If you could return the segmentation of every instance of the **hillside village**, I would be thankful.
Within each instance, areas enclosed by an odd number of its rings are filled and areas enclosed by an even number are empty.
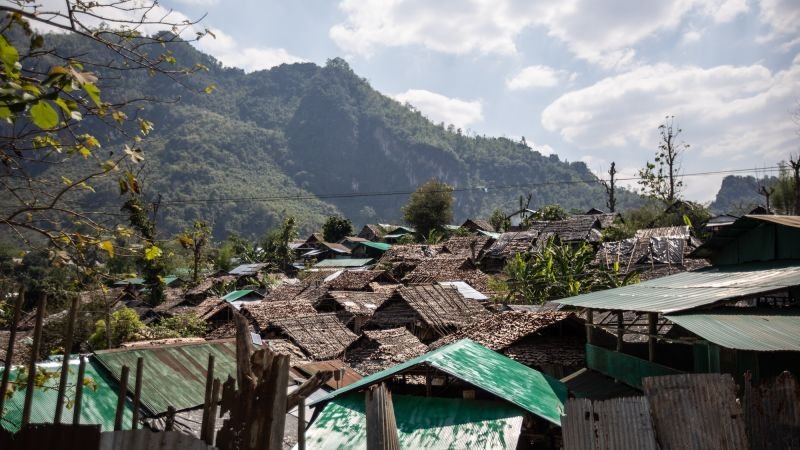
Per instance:
[[[188,315],[203,323],[198,336],[136,340],[72,357],[66,363],[74,390],[77,367],[93,381],[83,389],[81,410],[58,402],[58,382],[53,375],[31,393],[31,406],[26,406],[26,389],[12,389],[3,402],[3,429],[17,431],[27,423],[54,422],[54,408],[63,407],[60,421],[99,425],[103,433],[140,427],[175,430],[214,443],[215,433],[208,429],[212,378],[235,389],[242,345],[288,358],[287,394],[303,391],[305,413],[289,408],[283,420],[282,448],[293,448],[301,435],[305,448],[336,448],[366,445],[364,392],[380,385],[390,392],[400,447],[422,448],[457,439],[472,448],[593,448],[594,428],[612,436],[629,430],[606,428],[632,414],[615,402],[648,399],[650,419],[638,425],[650,431],[652,444],[668,445],[663,421],[691,406],[715,415],[719,404],[752,394],[751,385],[780,390],[773,383],[797,383],[789,374],[800,370],[797,291],[800,287],[800,218],[754,213],[722,224],[713,219],[703,228],[704,242],[689,225],[638,229],[632,238],[615,241],[604,240],[604,232],[623,218],[597,209],[558,220],[529,220],[535,210],[522,210],[506,217],[503,231],[478,218],[443,227],[445,237],[435,244],[409,243],[416,230],[406,225],[368,224],[337,242],[326,242],[321,232],[290,241],[291,262],[283,271],[268,263],[245,263],[198,278],[164,277],[165,301],[151,307],[143,278],[113,279],[105,289],[81,294],[74,306],[85,309],[99,294],[106,298],[111,311],[134,311],[138,320],[151,326]],[[591,264],[628,281],[617,287],[530,303],[516,300],[498,280],[509,279],[508,264],[515,256],[535,260],[554,246],[591,248]],[[62,365],[58,358],[31,366],[44,328],[70,313],[49,311],[43,318],[33,310],[2,333],[2,359],[12,380],[34,367],[45,374]],[[673,388],[686,393],[710,389],[714,396],[659,410],[657,391],[649,380],[682,375]],[[774,412],[773,439],[796,441],[792,417],[780,408],[797,401],[796,390]],[[763,438],[747,418],[756,401],[750,398],[735,423],[751,440]],[[577,423],[571,415],[586,407],[604,411],[594,423]],[[727,440],[728,429],[714,428],[715,439]],[[710,430],[690,426],[686,433],[705,434]],[[698,375],[722,377],[710,383]],[[451,422],[463,424],[456,431],[449,428]],[[210,422],[222,428],[223,417]]]

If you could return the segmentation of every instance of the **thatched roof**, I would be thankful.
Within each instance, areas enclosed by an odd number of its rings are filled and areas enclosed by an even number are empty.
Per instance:
[[[431,344],[432,349],[466,338],[470,339],[494,351],[500,351],[512,345],[522,339],[537,333],[546,328],[574,316],[570,313],[553,311],[537,313],[518,311],[508,311],[489,316],[473,322],[454,333],[440,339]]]
[[[417,320],[421,320],[439,335],[445,335],[477,318],[491,314],[475,300],[466,299],[458,293],[457,289],[436,284],[430,285],[410,286],[399,288],[393,296],[379,307],[370,323],[379,328],[394,327],[413,323]],[[405,310],[401,307],[402,303],[408,306]]]
[[[495,230],[494,226],[486,220],[482,219],[467,219],[461,226],[461,227],[473,230],[477,229],[485,231],[494,232]]]
[[[406,275],[402,281],[410,285],[429,284],[452,281],[464,281],[480,292],[488,292],[490,277],[476,268],[471,259],[462,257],[448,258],[438,257],[431,259],[425,260],[419,263],[416,268]]]
[[[311,315],[287,317],[273,321],[273,326],[279,330],[313,359],[318,360],[337,358],[353,340],[357,337],[336,318],[335,314],[315,314]]]
[[[345,362],[362,375],[369,375],[401,363],[427,352],[429,348],[420,341],[404,327],[394,328],[395,329],[364,331],[362,336],[352,343],[345,352]]]
[[[422,260],[435,257],[442,249],[441,245],[400,244],[396,244],[384,253],[379,262],[380,263],[418,262]]]
[[[241,313],[254,322],[260,331],[267,329],[276,319],[314,314],[317,312],[309,301],[298,300],[291,300],[287,301],[282,301],[262,302],[247,304],[241,308]]]
[[[467,257],[478,260],[482,255],[483,250],[489,245],[491,238],[484,236],[467,236],[463,237],[457,236],[453,236],[443,243],[443,252],[448,253],[454,256]]]
[[[372,282],[398,283],[392,276],[385,271],[377,270],[351,270],[345,271],[328,283],[329,290],[339,291],[359,291],[368,290]]]
[[[594,242],[599,241],[602,237],[600,231],[601,225],[598,215],[577,215],[563,220],[553,221],[538,221],[531,224],[530,229],[536,231],[540,234],[552,233],[562,242],[568,242],[587,241]]]
[[[484,252],[484,257],[504,259],[518,253],[527,253],[532,247],[539,233],[533,229],[528,231],[510,232],[501,234]]]
[[[285,339],[268,339],[263,341],[263,344],[269,348],[273,352],[290,356],[290,362],[301,361],[307,360],[306,356],[303,354],[302,350],[290,341]]]
[[[324,301],[329,300],[336,303],[340,309],[352,314],[367,317],[372,316],[375,310],[393,294],[389,292],[370,292],[348,291],[331,291],[328,292],[328,296]],[[318,307],[324,307],[321,303]]]
[[[303,283],[297,283],[293,284],[283,283],[273,288],[264,298],[263,302],[276,302],[293,300],[296,297],[304,290],[308,287]]]
[[[227,275],[223,275],[221,276],[207,277],[201,280],[198,284],[186,291],[185,296],[188,300],[201,300],[210,295],[210,291],[216,287],[222,286],[226,284],[233,283],[237,280],[237,276]]]

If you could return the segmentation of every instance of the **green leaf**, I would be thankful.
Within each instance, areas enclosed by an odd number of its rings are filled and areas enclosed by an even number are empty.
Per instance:
[[[5,37],[0,34],[0,58],[2,60],[6,74],[11,78],[15,79],[19,78],[19,55],[17,49],[7,41]]]
[[[152,260],[162,255],[162,250],[158,247],[154,245],[145,250],[145,260]]]
[[[99,88],[97,88],[94,84],[90,83],[83,83],[82,87],[92,100],[96,106],[101,107],[100,92]]]
[[[59,118],[55,109],[48,103],[46,101],[40,100],[33,105],[30,110],[30,115],[32,120],[35,125],[42,129],[51,129],[57,126],[59,122]]]

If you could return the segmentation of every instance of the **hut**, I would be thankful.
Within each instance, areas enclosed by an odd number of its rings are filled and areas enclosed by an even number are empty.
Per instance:
[[[362,335],[345,350],[345,362],[359,373],[365,376],[391,367],[428,352],[428,347],[421,342],[404,327],[385,330],[365,330]]]

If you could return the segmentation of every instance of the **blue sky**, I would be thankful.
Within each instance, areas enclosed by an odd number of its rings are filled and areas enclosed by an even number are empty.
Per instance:
[[[207,13],[203,25],[215,32],[217,39],[203,38],[197,46],[226,64],[254,72],[286,62],[309,61],[322,64],[329,58],[341,56],[379,91],[412,104],[435,122],[452,123],[472,133],[518,138],[522,136],[541,153],[554,152],[567,161],[581,160],[599,174],[614,160],[624,176],[632,177],[657,150],[658,126],[667,115],[674,115],[690,148],[683,159],[683,171],[687,173],[772,166],[800,151],[800,124],[792,116],[800,111],[800,3],[796,0],[708,0],[640,1],[565,0],[549,2],[518,0],[343,0],[339,1],[207,0],[162,0],[162,6],[193,19]],[[721,175],[686,178],[686,197],[702,201],[711,201],[720,183]]]

